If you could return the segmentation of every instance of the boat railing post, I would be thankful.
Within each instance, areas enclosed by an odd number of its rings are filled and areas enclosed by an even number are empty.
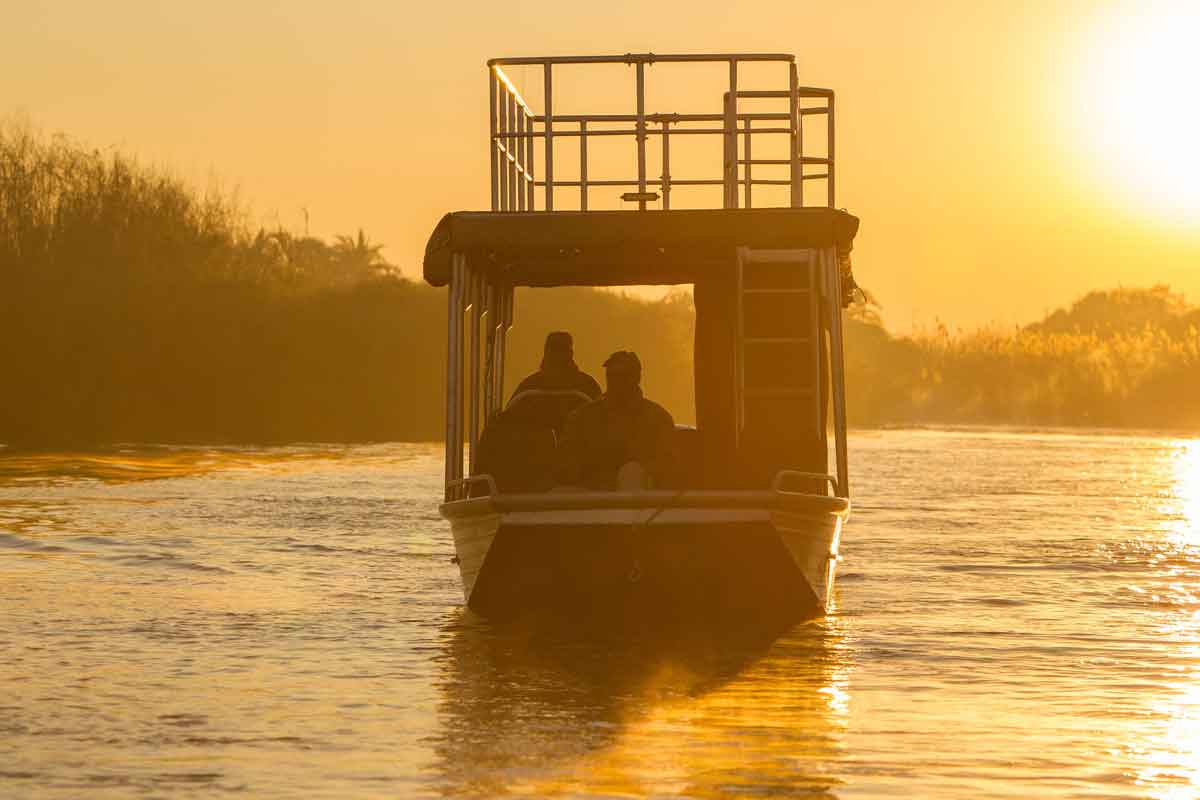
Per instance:
[[[827,150],[826,154],[828,162],[827,167],[827,205],[831,208],[835,208],[835,120],[834,95],[831,91],[828,96],[827,123]]]
[[[448,479],[451,484],[461,478],[462,473],[460,461],[461,421],[461,331],[456,331],[453,346],[453,362],[451,366],[450,423],[450,437],[447,443]],[[452,319],[461,320],[461,287],[455,291],[455,306]],[[451,489],[446,500],[457,500],[457,492]]]
[[[588,135],[587,120],[584,119],[579,121],[580,141],[580,205],[581,211],[588,211]]]
[[[447,324],[447,367],[446,382],[447,388],[445,462],[446,490],[445,499],[449,501],[456,499],[457,493],[454,482],[462,478],[461,418],[462,408],[462,360],[461,337],[462,332],[464,256],[459,252],[452,255],[451,279],[448,289]]]
[[[496,327],[495,350],[493,373],[494,412],[498,414],[504,407],[504,366],[505,340],[507,329],[507,288],[498,283],[495,292],[496,312],[495,323]]]
[[[499,84],[494,67],[488,66],[489,82],[489,104],[490,108],[489,121],[490,125],[489,148],[489,159],[491,186],[491,208],[494,212],[499,209],[499,187],[498,183],[499,157],[497,134],[497,93],[499,89]]]
[[[464,462],[465,456],[466,424],[467,369],[466,342],[467,331],[465,326],[466,316],[470,308],[470,273],[464,260],[460,281],[460,303],[458,317],[458,362],[456,374],[456,380],[458,384],[458,396],[456,402],[456,438],[454,451],[456,462],[456,479],[461,479],[466,473]]]
[[[450,280],[447,286],[447,313],[445,391],[445,410],[444,497],[446,501],[450,501],[451,483],[455,478],[453,471],[452,444],[454,437],[454,417],[453,413],[454,393],[454,325],[456,301],[456,284],[454,277],[457,270],[457,255],[453,255]]]
[[[507,339],[508,330],[512,327],[513,321],[514,287],[508,284],[501,289],[500,327],[496,376],[497,385],[498,409],[504,408],[504,397]]]
[[[484,361],[483,388],[484,397],[482,421],[485,426],[495,411],[495,382],[494,378],[495,362],[495,347],[497,332],[496,292],[493,284],[485,279],[484,283],[483,330],[485,340],[483,356]]]
[[[646,210],[645,196],[647,191],[646,174],[646,141],[645,96],[645,63],[639,60],[636,64],[636,124],[638,183],[638,192],[641,197],[638,201],[639,210]]]
[[[474,467],[476,456],[475,446],[478,438],[479,427],[480,373],[480,355],[479,341],[481,317],[482,277],[477,271],[468,269],[469,303],[468,333],[469,339],[467,353],[469,360],[467,391],[468,423],[466,427],[467,441],[469,447],[470,465]]]
[[[506,161],[509,173],[508,188],[508,201],[507,206],[510,211],[518,210],[518,198],[520,191],[519,182],[521,178],[519,158],[521,139],[519,134],[520,128],[520,115],[515,96],[510,89],[507,93],[508,116],[510,137],[506,141],[506,146],[509,151],[509,157]]]
[[[794,155],[799,185],[797,192],[798,200],[802,208],[804,204],[804,187],[805,181],[804,154],[804,126],[805,114],[803,109],[798,107],[796,125],[796,149]],[[799,87],[796,94],[799,95]]]
[[[740,444],[741,435],[745,424],[745,388],[744,365],[745,333],[744,290],[744,265],[749,256],[749,249],[740,246],[735,252],[736,264],[736,317],[734,357],[735,377],[735,444]]]
[[[662,122],[662,169],[661,182],[662,204],[663,210],[670,210],[671,179],[670,170],[670,122],[664,118]]]
[[[849,498],[848,472],[847,422],[846,418],[841,283],[840,271],[835,251],[827,247],[822,254],[829,288],[828,301],[831,372],[834,410],[835,448],[837,464],[838,492],[841,497]]]
[[[523,190],[526,196],[525,206],[527,210],[532,211],[536,210],[535,195],[535,179],[534,150],[535,126],[534,119],[529,110],[525,108],[525,128],[528,135],[524,140],[523,149],[526,168],[526,180],[523,186]]]
[[[516,155],[516,179],[513,187],[516,198],[515,208],[519,211],[524,211],[526,194],[525,190],[526,176],[524,156],[526,136],[525,123],[526,116],[522,109],[518,106],[515,113],[517,138],[514,142],[514,151]]]
[[[508,210],[509,147],[511,141],[505,137],[509,127],[508,110],[509,106],[507,85],[502,82],[500,91],[504,94],[498,99],[498,133],[496,138],[498,153],[498,205],[496,210]]]
[[[802,163],[800,159],[800,137],[799,130],[803,119],[799,112],[799,97],[798,74],[796,63],[792,62],[789,66],[789,112],[790,120],[789,124],[792,130],[790,137],[790,201],[793,208],[803,207],[803,196]]]
[[[808,305],[811,318],[815,321],[813,327],[815,357],[813,361],[812,380],[818,400],[815,406],[815,415],[813,421],[813,432],[815,437],[827,445],[828,425],[828,407],[830,393],[828,384],[830,315],[828,309],[829,285],[823,250],[807,250],[810,282],[813,291]],[[824,456],[824,468],[828,471],[828,452]]]
[[[748,118],[745,122],[744,137],[744,143],[743,147],[744,151],[745,168],[743,176],[744,188],[744,208],[752,208],[752,147],[751,143],[752,131],[752,120]]]
[[[504,308],[504,289],[499,285],[493,285],[491,291],[490,321],[489,331],[491,335],[489,342],[490,372],[488,378],[492,401],[486,421],[490,421],[493,415],[499,412],[503,406],[502,357],[505,313]]]
[[[545,175],[544,179],[545,187],[545,211],[552,211],[554,207],[553,197],[554,187],[554,175],[553,164],[554,160],[553,139],[552,66],[548,60],[543,66],[544,98],[544,121]]]
[[[738,208],[737,164],[738,158],[737,125],[737,107],[738,63],[736,58],[731,58],[728,63],[729,73],[729,89],[725,97],[724,118],[725,161],[724,170],[725,196],[725,208],[729,209]]]

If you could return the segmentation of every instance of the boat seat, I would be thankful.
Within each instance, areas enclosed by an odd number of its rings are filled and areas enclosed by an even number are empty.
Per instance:
[[[668,477],[669,488],[682,489],[693,489],[704,488],[704,453],[703,440],[700,433],[695,427],[686,425],[676,425],[672,443],[674,451],[674,465],[673,474]]]
[[[480,436],[477,456],[473,459],[472,474],[491,474],[498,490],[503,493],[547,491],[553,486],[557,435],[570,412],[591,400],[585,393],[573,390],[528,390],[515,395],[504,410],[494,415]],[[488,490],[484,484],[472,484],[472,495],[485,494]]]
[[[591,401],[587,394],[578,390],[569,390],[532,389],[520,392],[511,398],[503,413],[510,415],[530,426],[548,427],[557,432],[561,432],[568,416],[577,408]]]
[[[472,474],[491,474],[497,489],[501,493],[546,491],[553,486],[556,439],[553,429],[540,425],[529,425],[500,411],[485,428],[480,437],[472,467]],[[471,497],[489,493],[486,484],[474,483],[471,487]]]

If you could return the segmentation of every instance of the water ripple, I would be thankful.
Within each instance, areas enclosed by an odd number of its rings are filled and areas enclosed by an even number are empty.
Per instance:
[[[864,431],[851,440],[856,508],[845,537],[836,613],[773,638],[690,637],[685,630],[629,640],[494,628],[464,611],[447,528],[435,513],[441,478],[440,450],[427,445],[188,448],[127,446],[95,453],[0,453],[0,796],[202,796],[237,793],[252,797],[728,796],[923,797],[1197,796],[1200,769],[1200,445],[1170,437],[972,430]]]

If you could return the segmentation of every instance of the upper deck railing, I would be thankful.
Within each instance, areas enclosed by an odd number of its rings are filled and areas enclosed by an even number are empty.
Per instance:
[[[656,202],[661,209],[671,209],[673,193],[693,187],[722,187],[722,208],[751,208],[766,205],[806,206],[805,185],[816,181],[820,200],[806,205],[835,206],[834,95],[831,90],[799,86],[794,56],[785,54],[702,54],[668,55],[630,53],[625,55],[511,58],[489,60],[491,206],[494,211],[555,211],[556,190],[578,188],[578,210],[589,211],[589,191],[602,186],[624,191],[618,197],[644,211]],[[554,83],[564,69],[579,70],[605,64],[624,64],[636,69],[632,113],[556,113]],[[727,64],[728,80],[710,110],[692,113],[646,109],[648,67],[665,63]],[[588,144],[597,137],[631,137],[636,143],[636,171],[631,175],[597,178],[590,176]],[[695,155],[672,162],[671,141],[680,136],[721,138],[721,162],[699,163]],[[505,68],[540,67],[543,103],[541,114],[528,105]],[[776,62],[787,71],[775,87],[743,88],[739,83],[739,65]],[[661,171],[656,177],[648,174],[648,141],[659,138]],[[754,187],[783,187],[787,202],[780,203],[777,189],[764,201]],[[824,117],[824,129],[805,135],[805,119]],[[578,155],[570,156],[555,140],[578,139]],[[576,177],[563,180],[568,160]],[[806,151],[806,142],[811,150],[820,145],[820,155]],[[754,155],[766,152],[777,156],[769,158]],[[786,136],[785,149],[775,145]],[[769,106],[751,110],[740,106]]]

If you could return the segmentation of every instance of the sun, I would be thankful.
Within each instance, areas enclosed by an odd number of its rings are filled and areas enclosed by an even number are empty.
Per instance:
[[[1084,150],[1095,162],[1102,180],[1118,194],[1120,203],[1200,224],[1200,1],[1178,0],[1171,2],[1140,2],[1121,5],[1097,19],[1086,38],[1077,76],[1075,127]]]

